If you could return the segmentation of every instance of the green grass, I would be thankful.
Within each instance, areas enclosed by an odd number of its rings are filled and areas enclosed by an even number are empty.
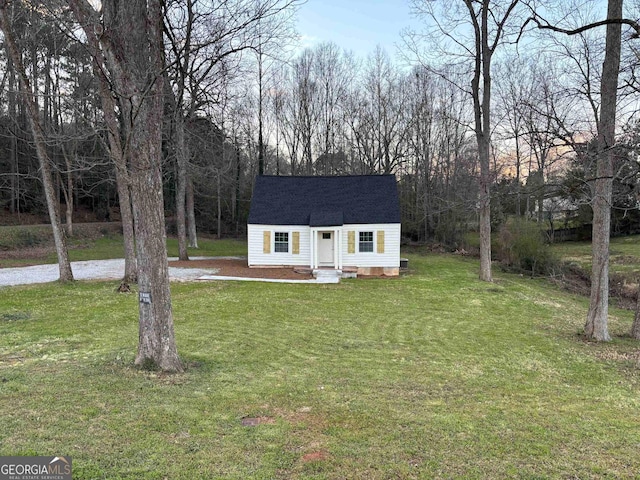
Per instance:
[[[80,283],[8,288],[0,290],[0,403],[2,410],[0,455],[72,455],[75,479],[184,479],[213,478],[249,479],[526,478],[637,478],[640,473],[640,384],[637,344],[623,336],[631,324],[631,313],[613,309],[609,328],[615,340],[607,345],[584,343],[579,335],[586,313],[586,300],[557,291],[545,282],[497,273],[494,285],[477,281],[478,262],[457,257],[409,255],[411,274],[392,280],[349,280],[337,285],[299,285],[223,282],[172,285],[172,293],[178,348],[189,369],[182,375],[165,375],[137,370],[132,366],[137,342],[137,295],[114,294],[115,283]],[[261,418],[261,425],[242,426],[243,417]]]
[[[610,272],[614,274],[620,274],[626,277],[632,278],[636,278],[640,277],[640,235],[612,238],[610,244]],[[562,259],[576,264],[589,273],[591,270],[591,263],[592,247],[591,242],[564,242],[552,245],[553,251]]]
[[[199,256],[247,256],[247,246],[245,241],[230,239],[217,239],[209,237],[200,237],[198,240],[198,249],[188,249],[189,255],[194,257]],[[172,237],[167,239],[168,256],[178,257],[178,242],[176,238]]]

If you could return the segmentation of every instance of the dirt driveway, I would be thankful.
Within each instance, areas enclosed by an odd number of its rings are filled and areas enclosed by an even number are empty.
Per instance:
[[[219,257],[221,258],[196,259],[185,262],[177,261],[170,261],[169,266],[171,267],[188,269],[192,268],[199,269],[208,269],[217,271],[216,275],[233,277],[252,278],[286,279],[289,280],[307,280],[313,278],[311,274],[300,273],[288,268],[250,268],[248,267],[246,258],[241,258]]]

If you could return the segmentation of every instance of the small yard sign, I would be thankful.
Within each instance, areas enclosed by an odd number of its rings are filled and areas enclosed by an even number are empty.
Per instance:
[[[139,292],[139,302],[142,304],[150,304],[152,303],[151,292]]]

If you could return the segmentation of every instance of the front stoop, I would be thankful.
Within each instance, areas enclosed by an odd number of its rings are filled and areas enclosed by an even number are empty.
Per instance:
[[[342,271],[333,269],[314,269],[312,272],[318,283],[339,283],[342,276]]]

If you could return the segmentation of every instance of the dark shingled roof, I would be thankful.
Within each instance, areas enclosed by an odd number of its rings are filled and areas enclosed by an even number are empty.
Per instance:
[[[396,181],[394,175],[366,175],[356,176],[257,176],[248,220],[248,224],[331,226],[348,224],[400,223],[400,212]]]

